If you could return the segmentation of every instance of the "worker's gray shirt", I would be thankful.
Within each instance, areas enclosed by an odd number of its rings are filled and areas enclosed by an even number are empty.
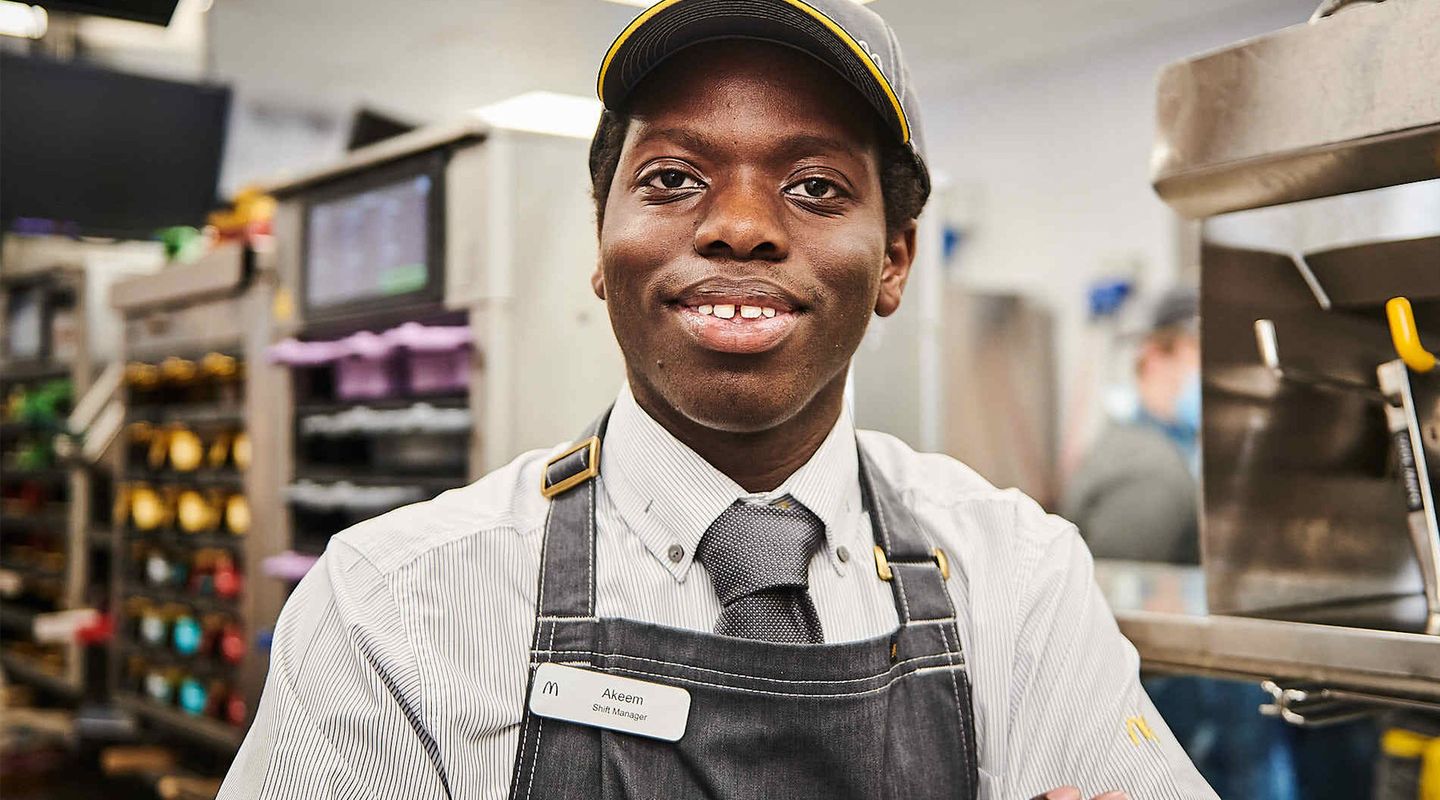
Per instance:
[[[542,464],[557,450],[526,454],[472,485],[361,524],[333,539],[325,555],[289,598],[275,631],[270,671],[256,719],[219,795],[224,800],[258,797],[410,798],[447,796],[499,800],[508,794],[523,709],[547,501],[538,492]],[[1093,579],[1090,557],[1074,528],[1015,490],[999,491],[952,458],[914,452],[891,436],[860,432],[866,451],[905,501],[923,535],[948,553],[953,572],[948,582],[973,688],[982,799],[1011,800],[1073,782],[1089,795],[1122,788],[1145,800],[1214,798],[1149,701],[1138,681],[1136,652],[1120,633]],[[637,406],[627,389],[617,400],[602,450],[597,505],[596,584],[598,614],[696,630],[712,630],[720,607],[704,567],[693,561],[694,548],[711,520],[746,492],[675,439]],[[858,640],[890,632],[898,625],[890,587],[875,574],[870,523],[861,509],[854,425],[845,413],[814,457],[769,496],[792,495],[826,523],[825,545],[810,564],[810,589],[828,642]]]
[[[1111,423],[1104,429],[1083,460],[1066,490],[1060,512],[1077,525],[1095,558],[1116,558],[1188,564],[1198,563],[1197,484],[1177,446],[1158,427],[1140,422]]]

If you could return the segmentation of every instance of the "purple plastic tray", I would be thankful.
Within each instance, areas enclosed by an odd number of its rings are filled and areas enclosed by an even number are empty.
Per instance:
[[[463,391],[469,384],[471,333],[468,326],[427,326],[411,321],[378,334],[364,330],[338,340],[305,342],[290,338],[274,345],[267,351],[270,361],[295,367],[336,365],[336,395],[343,400],[374,399],[398,394],[397,378],[403,371],[408,390],[416,395]],[[396,357],[404,353],[403,370],[397,370]]]

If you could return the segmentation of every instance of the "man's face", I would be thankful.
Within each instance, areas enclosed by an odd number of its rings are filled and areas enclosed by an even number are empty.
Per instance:
[[[848,363],[873,313],[887,315],[897,309],[914,249],[914,227],[887,236],[874,114],[861,97],[830,70],[807,56],[773,45],[733,40],[694,46],[663,64],[633,96],[632,119],[605,205],[595,288],[608,307],[636,397],[668,408],[705,427],[740,433],[767,430],[791,419],[825,389],[838,399]]]
[[[1139,391],[1143,405],[1150,414],[1166,422],[1175,422],[1177,404],[1187,385],[1200,371],[1200,348],[1198,336],[1192,333],[1184,333],[1169,341],[1158,343],[1153,337],[1142,345],[1140,356]]]

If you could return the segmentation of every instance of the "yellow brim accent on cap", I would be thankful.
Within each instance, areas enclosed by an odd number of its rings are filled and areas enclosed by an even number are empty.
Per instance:
[[[908,120],[896,95],[888,80],[869,55],[847,32],[822,13],[800,0],[782,0],[787,4],[806,13],[836,35],[861,61],[884,91],[894,111],[899,124],[903,143],[908,144],[911,138]],[[597,95],[604,104],[604,85],[607,72],[616,54],[633,33],[662,11],[683,0],[661,0],[636,17],[619,35],[609,49],[602,63],[597,80]]]

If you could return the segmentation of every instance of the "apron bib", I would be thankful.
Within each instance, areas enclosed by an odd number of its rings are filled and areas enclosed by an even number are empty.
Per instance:
[[[545,466],[545,493],[552,497],[544,538],[535,634],[530,654],[530,678],[510,794],[512,800],[551,798],[782,798],[789,800],[976,798],[977,760],[970,685],[946,582],[948,569],[943,552],[928,550],[909,512],[860,450],[862,495],[875,532],[877,569],[891,582],[900,625],[894,633],[864,641],[832,644],[790,644],[741,639],[614,618],[598,619],[595,613],[595,481],[607,413],[582,436],[581,443]],[[663,741],[534,715],[528,711],[537,666],[555,663],[686,689],[690,695],[688,725],[678,742]]]

